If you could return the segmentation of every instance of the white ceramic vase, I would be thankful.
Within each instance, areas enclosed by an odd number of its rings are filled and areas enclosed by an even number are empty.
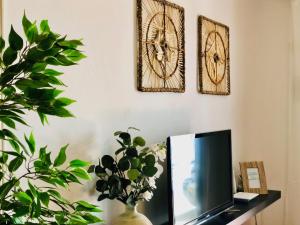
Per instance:
[[[111,225],[153,225],[150,221],[146,216],[142,214],[137,211],[137,206],[132,206],[126,205],[126,207],[125,212],[121,214],[117,217],[112,220]]]

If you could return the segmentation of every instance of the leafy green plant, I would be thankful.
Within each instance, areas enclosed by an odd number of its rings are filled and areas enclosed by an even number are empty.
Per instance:
[[[166,156],[166,147],[164,143],[160,144],[156,144],[151,147],[146,147],[146,142],[143,137],[140,136],[132,137],[129,130],[139,130],[138,129],[130,127],[126,132],[118,131],[113,134],[117,137],[116,141],[120,144],[120,148],[115,152],[115,156],[105,155],[99,161],[99,165],[94,165],[89,168],[89,172],[96,174],[99,178],[96,184],[96,189],[101,193],[98,199],[100,201],[107,199],[116,199],[127,205],[134,206],[141,200],[145,200],[149,201],[153,197],[153,192],[156,188],[155,181],[161,174],[163,170],[162,166],[158,163],[164,161]]]
[[[20,140],[14,132],[17,124],[28,125],[23,117],[27,111],[37,112],[42,123],[47,123],[47,115],[62,117],[73,117],[72,113],[65,108],[75,100],[60,96],[63,91],[57,88],[65,85],[59,78],[63,73],[53,69],[57,66],[73,66],[86,56],[77,48],[83,45],[80,40],[72,40],[51,31],[47,20],[43,20],[38,27],[36,22],[29,21],[24,13],[22,22],[26,41],[11,27],[7,44],[1,36],[0,41],[0,67],[1,71],[0,78],[0,120],[5,126],[0,129],[0,138],[5,144],[6,148],[0,151],[0,179],[1,183],[0,190],[0,224],[24,224],[28,225],[39,224],[49,224],[53,225],[66,224],[89,224],[102,221],[91,213],[100,211],[96,206],[83,201],[70,202],[61,195],[57,188],[68,188],[69,184],[74,183],[80,184],[81,180],[91,179],[85,168],[89,166],[88,162],[75,159],[67,163],[66,151],[67,145],[61,148],[58,154],[54,159],[46,146],[38,148],[33,133],[28,136],[24,135],[24,141]]]

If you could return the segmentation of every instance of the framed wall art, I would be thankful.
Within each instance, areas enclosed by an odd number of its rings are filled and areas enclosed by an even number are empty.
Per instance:
[[[137,0],[138,53],[137,66],[137,83],[139,91],[148,92],[185,92],[185,77],[184,24],[184,8],[164,0]]]
[[[207,18],[201,15],[198,20],[198,29],[199,35],[198,45],[199,75],[198,85],[199,87],[199,91],[204,94],[223,95],[230,95],[230,67],[229,44],[229,27],[220,23]]]
[[[260,162],[255,161],[253,162],[246,162],[240,163],[240,167],[244,192],[248,192],[262,194],[268,194],[267,184],[266,180],[265,171],[264,167],[263,162],[259,161]]]

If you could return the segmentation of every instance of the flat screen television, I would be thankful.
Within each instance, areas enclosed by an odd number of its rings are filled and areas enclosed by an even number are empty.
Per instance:
[[[232,171],[231,135],[231,130],[220,131],[207,133],[172,136],[167,139],[168,151],[168,176],[169,210],[169,225],[201,224],[201,222],[233,206]]]

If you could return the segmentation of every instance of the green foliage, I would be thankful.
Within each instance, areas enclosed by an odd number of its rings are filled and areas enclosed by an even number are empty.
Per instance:
[[[146,143],[143,137],[138,136],[133,138],[129,132],[129,130],[139,130],[135,128],[131,127],[126,132],[120,131],[115,132],[114,134],[117,138],[117,142],[120,144],[120,148],[115,152],[115,156],[105,155],[99,160],[99,164],[90,167],[89,172],[94,173],[99,177],[99,179],[96,184],[97,191],[100,192],[99,201],[106,199],[116,199],[125,204],[136,205],[139,200],[150,200],[153,191],[156,187],[155,184],[155,180],[159,177],[162,172],[162,166],[158,163],[164,160],[166,151],[165,144],[158,144],[151,148],[145,147]],[[160,167],[161,171],[158,170]]]
[[[77,159],[67,162],[67,145],[61,148],[58,154],[54,158],[47,147],[38,148],[34,135],[24,136],[23,142],[13,133],[18,124],[28,125],[23,117],[27,111],[37,112],[42,123],[47,123],[47,116],[69,117],[73,116],[66,107],[75,102],[74,100],[59,96],[64,92],[58,88],[65,85],[59,78],[63,73],[56,70],[54,66],[69,66],[74,65],[86,56],[77,48],[83,44],[80,40],[72,40],[53,32],[50,28],[47,20],[43,20],[38,27],[36,22],[31,22],[24,14],[22,22],[26,40],[11,27],[7,43],[1,36],[0,41],[0,120],[5,126],[0,131],[0,140],[4,141],[9,150],[0,149],[0,224],[20,224],[31,225],[38,224],[47,225],[76,224],[85,225],[102,221],[91,213],[100,212],[97,207],[84,201],[70,202],[57,191],[57,187],[68,188],[71,183],[81,184],[81,180],[91,179],[85,168],[91,164]]]

